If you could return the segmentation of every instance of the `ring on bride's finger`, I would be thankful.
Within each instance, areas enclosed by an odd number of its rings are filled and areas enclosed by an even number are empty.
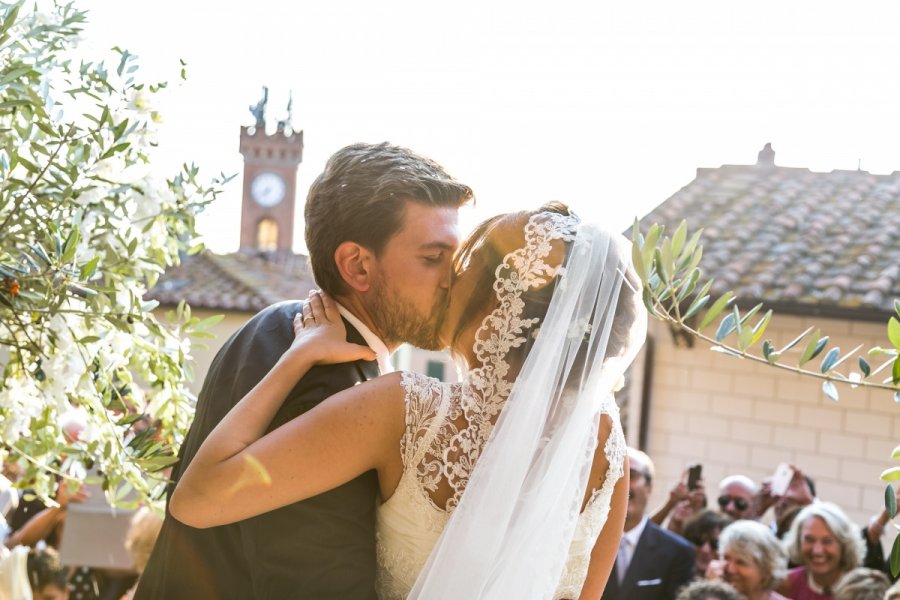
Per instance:
[[[315,320],[315,317],[312,315],[305,315],[304,317],[303,315],[302,321],[304,324],[309,320]]]

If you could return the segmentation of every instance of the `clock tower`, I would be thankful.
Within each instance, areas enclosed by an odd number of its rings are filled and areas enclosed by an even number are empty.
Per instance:
[[[240,151],[244,158],[243,197],[242,201],[240,251],[271,252],[292,252],[296,191],[296,176],[299,165],[302,160],[303,131],[292,131],[291,123],[292,100],[288,101],[288,115],[286,119],[279,121],[275,132],[269,136],[265,130],[265,114],[269,88],[263,87],[263,98],[249,109],[255,118],[255,125],[240,128]]]

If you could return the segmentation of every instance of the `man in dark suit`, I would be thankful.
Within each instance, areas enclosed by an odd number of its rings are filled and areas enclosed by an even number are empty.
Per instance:
[[[646,454],[629,447],[630,479],[629,500],[626,515],[625,530],[613,569],[601,600],[673,600],[678,590],[692,579],[694,567],[694,548],[690,543],[680,537],[655,525],[646,514],[647,504],[652,488],[654,469],[652,461]]]
[[[305,210],[306,239],[316,283],[335,298],[346,324],[348,341],[371,346],[379,360],[314,367],[296,384],[270,426],[271,431],[307,411],[331,395],[389,369],[388,352],[403,342],[437,350],[437,326],[447,302],[452,254],[458,243],[456,217],[458,208],[472,197],[471,189],[449,177],[439,165],[404,148],[385,144],[357,144],[337,151],[310,189]],[[377,476],[371,471],[329,492],[234,524],[206,529],[190,528],[168,515],[135,594],[136,600],[247,599],[374,600],[375,567],[374,513],[377,496]],[[293,341],[292,319],[302,309],[302,302],[284,302],[262,310],[226,342],[211,365],[199,396],[194,421],[181,448],[168,495],[205,438],[237,402],[262,379]]]

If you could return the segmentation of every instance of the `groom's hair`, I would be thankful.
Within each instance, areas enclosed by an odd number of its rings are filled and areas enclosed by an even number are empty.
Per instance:
[[[328,293],[338,294],[346,288],[334,261],[335,250],[342,242],[353,241],[379,255],[387,243],[403,227],[406,203],[412,201],[428,206],[458,208],[470,200],[474,194],[470,188],[452,178],[439,164],[408,149],[384,142],[379,144],[353,144],[338,151],[328,161],[324,170],[311,185],[305,207],[305,237],[314,276],[318,285]]]

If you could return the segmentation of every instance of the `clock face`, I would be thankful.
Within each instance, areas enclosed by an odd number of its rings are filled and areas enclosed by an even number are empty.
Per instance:
[[[251,195],[255,202],[264,207],[271,207],[277,205],[283,200],[286,190],[286,185],[284,179],[280,176],[271,172],[263,172],[258,175],[252,180],[250,190]]]

